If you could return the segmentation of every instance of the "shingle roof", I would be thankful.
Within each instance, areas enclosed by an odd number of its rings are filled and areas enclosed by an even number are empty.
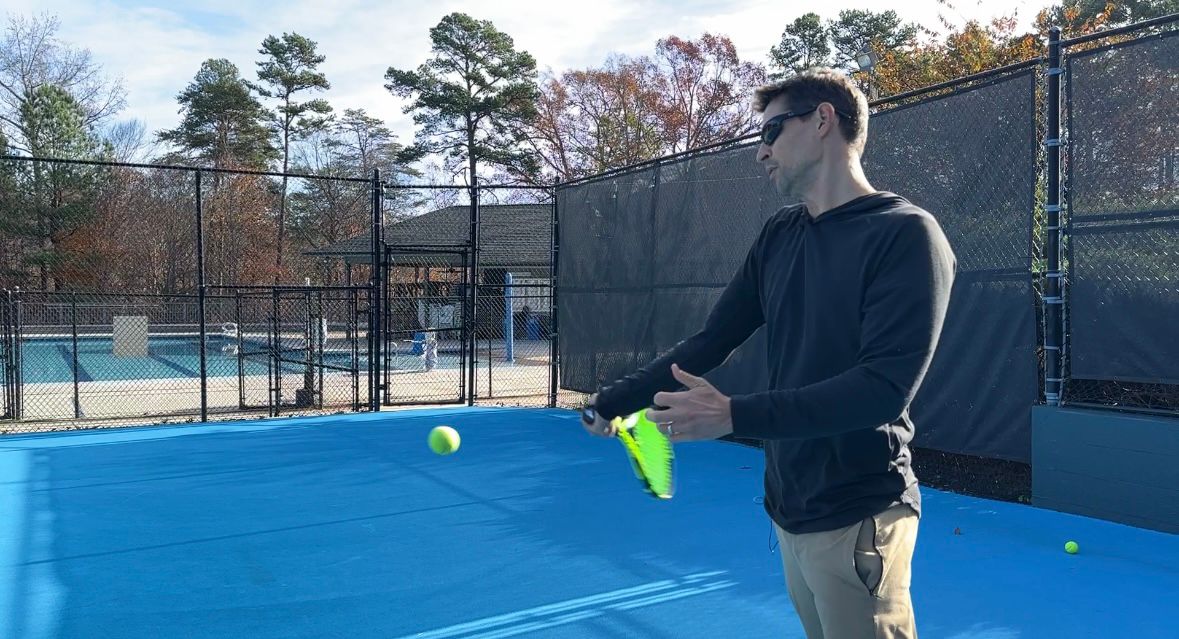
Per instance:
[[[480,205],[480,268],[535,266],[549,266],[551,259],[552,206],[546,204],[527,204],[523,205]],[[385,227],[385,240],[397,257],[398,264],[412,265],[416,263],[435,265],[441,263],[438,255],[421,256],[420,250],[399,252],[397,248],[436,247],[453,250],[469,245],[470,237],[469,225],[470,207],[461,205],[439,209]],[[306,255],[341,258],[353,264],[369,263],[371,249],[371,235],[367,233],[331,245],[307,251]],[[456,254],[451,260],[456,264],[461,264],[462,258]]]

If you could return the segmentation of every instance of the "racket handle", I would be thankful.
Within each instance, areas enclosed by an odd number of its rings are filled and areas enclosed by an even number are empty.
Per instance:
[[[581,415],[582,420],[587,424],[594,424],[596,417],[596,411],[594,407],[588,405],[582,408]],[[652,405],[651,409],[658,410],[664,410],[667,408],[665,407],[657,405]]]

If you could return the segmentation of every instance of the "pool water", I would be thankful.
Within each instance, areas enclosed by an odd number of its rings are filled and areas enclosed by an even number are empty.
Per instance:
[[[79,382],[145,379],[200,378],[200,360],[199,337],[153,337],[148,339],[148,356],[115,356],[111,338],[79,337],[77,344],[77,368]],[[74,378],[74,345],[71,337],[27,338],[22,342],[22,371],[24,383],[49,383],[72,382]],[[205,348],[208,377],[237,377],[239,370],[239,358],[236,352],[223,350],[224,339],[209,339]],[[244,375],[268,375],[269,356],[265,353],[247,355],[242,363]],[[323,357],[324,364],[348,370],[354,366],[350,350],[335,351],[328,350]],[[389,364],[395,370],[420,370],[422,365],[420,358],[407,355],[396,355]],[[283,362],[282,369],[285,374],[302,374],[306,366],[291,362]],[[457,356],[439,355],[438,368],[458,367]],[[362,343],[355,365],[362,373],[367,369],[367,356]],[[265,347],[246,345],[246,353],[253,353]],[[289,359],[299,358],[299,352],[290,352],[285,356]]]

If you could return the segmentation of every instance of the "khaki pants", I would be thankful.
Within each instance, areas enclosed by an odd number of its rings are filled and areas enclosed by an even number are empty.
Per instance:
[[[809,639],[916,639],[916,625],[910,597],[910,570],[918,529],[918,517],[911,507],[901,504],[848,527],[832,531],[794,535],[774,526],[780,543],[788,591]]]

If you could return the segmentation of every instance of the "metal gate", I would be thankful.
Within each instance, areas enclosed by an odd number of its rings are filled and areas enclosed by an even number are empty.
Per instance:
[[[269,395],[273,414],[277,415],[286,410],[321,409],[334,406],[349,407],[355,411],[368,404],[368,381],[371,349],[367,318],[369,289],[362,287],[294,287],[272,289],[270,323],[268,340],[269,370]]]
[[[227,295],[210,295],[206,303],[206,322],[209,335],[208,347],[236,356],[236,376],[209,377],[210,390],[217,379],[223,385],[237,383],[236,401],[240,410],[267,409],[271,417],[287,412],[338,407],[360,411],[369,405],[372,347],[369,326],[369,287],[307,287],[240,288]]]
[[[467,372],[470,364],[469,333],[470,301],[469,278],[470,253],[466,248],[389,246],[385,253],[381,363],[383,388],[382,403],[387,406],[454,404],[466,402],[470,388]]]

